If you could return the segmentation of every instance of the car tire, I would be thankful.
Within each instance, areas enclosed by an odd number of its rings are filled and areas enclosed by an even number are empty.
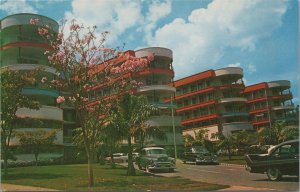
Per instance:
[[[267,175],[269,179],[269,180],[274,181],[280,180],[282,176],[280,170],[277,168],[269,168],[267,171]]]

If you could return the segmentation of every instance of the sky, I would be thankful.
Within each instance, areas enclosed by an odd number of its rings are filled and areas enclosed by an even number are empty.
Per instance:
[[[296,106],[299,102],[299,68],[298,53],[299,33],[298,29],[299,19],[299,11],[298,0],[0,0],[0,18],[17,13],[35,13],[47,16],[56,20],[66,19],[70,20],[75,19],[86,26],[97,26],[98,32],[109,31],[110,35],[108,41],[110,47],[122,46],[125,42],[124,50],[136,50],[147,47],[164,47],[173,50],[173,64],[175,72],[175,80],[210,69],[214,70],[230,66],[241,67],[244,71],[244,81],[246,86],[263,82],[278,80],[291,80],[291,90],[294,97],[293,101]]]

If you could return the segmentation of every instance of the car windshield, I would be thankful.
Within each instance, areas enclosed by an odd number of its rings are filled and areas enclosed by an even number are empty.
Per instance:
[[[209,153],[209,152],[205,147],[201,146],[196,146],[192,148],[192,152],[197,153]]]
[[[165,149],[150,149],[152,150],[148,150],[147,153],[150,154],[166,154],[166,153]]]

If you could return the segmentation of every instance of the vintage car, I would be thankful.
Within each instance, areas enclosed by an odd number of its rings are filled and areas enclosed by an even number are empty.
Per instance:
[[[281,179],[282,175],[295,175],[299,177],[299,140],[290,140],[292,141],[287,141],[270,148],[267,154],[249,154],[245,155],[247,165],[246,170],[252,173],[266,173],[269,179],[274,181]]]
[[[113,159],[114,163],[124,163],[128,161],[128,156],[126,154],[122,153],[114,153],[113,155]],[[109,156],[104,159],[108,162],[111,162],[112,160],[110,156]]]
[[[145,169],[147,173],[148,172],[155,170],[166,170],[172,172],[174,171],[175,167],[175,162],[174,158],[169,157],[167,154],[165,149],[160,147],[148,147],[142,149],[140,154],[136,159],[136,164],[138,165],[139,169]]]
[[[192,162],[196,164],[219,164],[217,157],[217,156],[209,152],[205,147],[201,146],[196,146],[187,148],[186,149],[182,156],[183,163],[190,162]]]

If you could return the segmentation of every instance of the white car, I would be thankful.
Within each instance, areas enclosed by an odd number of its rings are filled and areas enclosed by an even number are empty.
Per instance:
[[[113,159],[114,163],[124,163],[128,161],[128,156],[126,154],[122,153],[114,153],[113,155]],[[111,162],[112,160],[110,156],[109,156],[105,158],[106,161]]]

